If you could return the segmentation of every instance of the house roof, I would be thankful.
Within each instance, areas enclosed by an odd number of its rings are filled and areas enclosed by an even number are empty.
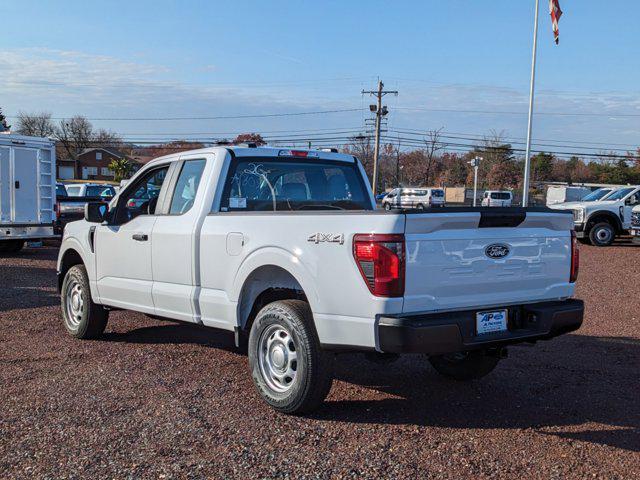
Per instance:
[[[96,147],[98,148],[88,148],[83,150],[78,156],[82,156],[88,153],[95,151],[103,151],[112,155],[119,158],[126,158],[126,155],[116,149],[110,148]]]

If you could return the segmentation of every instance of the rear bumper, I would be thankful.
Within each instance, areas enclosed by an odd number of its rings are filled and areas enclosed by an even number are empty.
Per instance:
[[[476,314],[478,310],[459,311],[408,316],[380,316],[377,323],[377,336],[380,351],[391,353],[409,353],[444,354],[479,349],[499,347],[517,343],[549,339],[578,329],[583,322],[584,305],[582,300],[570,299],[563,301],[557,301],[506,307],[508,311],[508,331],[481,335],[476,335]]]
[[[53,237],[54,235],[53,223],[43,224],[13,224],[0,224],[0,240],[12,240],[33,239]]]

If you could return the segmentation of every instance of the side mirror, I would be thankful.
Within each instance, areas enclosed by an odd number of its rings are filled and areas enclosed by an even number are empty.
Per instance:
[[[108,204],[105,202],[88,202],[85,206],[84,218],[86,222],[95,223],[102,223],[106,218],[108,210]]]

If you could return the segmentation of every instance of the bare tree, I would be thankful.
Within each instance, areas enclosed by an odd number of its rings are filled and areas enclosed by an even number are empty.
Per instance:
[[[372,177],[373,163],[373,156],[374,148],[371,136],[361,134],[349,138],[349,143],[344,148],[344,152],[356,156],[361,162],[370,178]]]
[[[47,137],[54,136],[56,132],[56,128],[51,118],[51,113],[47,112],[35,113],[30,114],[23,112],[18,112],[18,123],[16,132],[21,135],[40,137]]]
[[[431,130],[427,132],[424,138],[424,142],[426,146],[424,153],[425,157],[425,186],[431,186],[432,175],[435,164],[439,158],[437,154],[439,151],[443,150],[444,146],[440,141],[441,133],[444,127],[442,127],[436,130]]]
[[[56,132],[56,135],[59,141],[65,158],[77,160],[79,154],[84,150],[91,147],[94,137],[92,123],[83,116],[76,116],[72,118],[61,120]]]

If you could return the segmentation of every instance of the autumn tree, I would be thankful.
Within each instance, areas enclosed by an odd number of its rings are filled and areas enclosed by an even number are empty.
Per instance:
[[[547,181],[552,178],[554,167],[554,156],[548,153],[540,152],[531,158],[531,179],[534,181]]]
[[[125,157],[120,158],[115,158],[109,163],[108,168],[114,172],[114,181],[118,182],[129,177],[133,170],[133,164]]]
[[[258,146],[266,145],[266,142],[260,134],[256,133],[244,133],[238,135],[232,142],[233,144],[250,143],[254,143]]]

